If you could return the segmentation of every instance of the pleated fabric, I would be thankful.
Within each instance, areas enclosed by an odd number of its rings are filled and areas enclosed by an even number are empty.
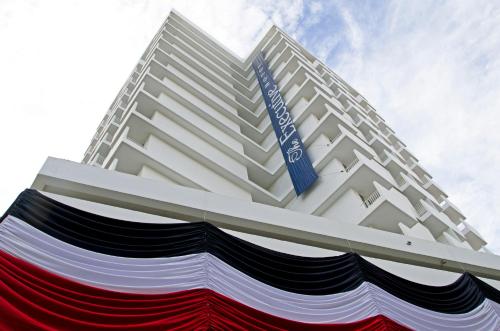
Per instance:
[[[229,323],[242,326],[238,320],[221,320],[221,310],[212,313],[213,307],[229,307],[236,310],[235,318],[243,311],[259,312],[266,322],[272,318],[275,327],[289,323],[284,329],[333,328],[364,328],[366,323],[373,329],[388,330],[406,327],[421,330],[500,330],[500,296],[498,291],[467,272],[450,285],[437,287],[414,283],[380,269],[356,254],[350,253],[335,257],[317,258],[295,256],[274,251],[255,245],[230,235],[207,223],[155,224],[118,220],[89,213],[63,204],[32,190],[25,190],[5,214],[0,225],[0,248],[2,252],[2,266],[23,263],[34,273],[43,273],[64,280],[63,284],[76,284],[103,293],[119,293],[124,296],[146,296],[150,298],[193,298],[193,309],[205,316],[208,310],[195,308],[203,296],[210,302],[209,318],[189,317],[168,329],[178,327],[186,329],[216,327],[233,329]],[[12,301],[3,299],[0,309],[26,311],[12,303],[26,302],[12,296]],[[3,292],[16,291],[14,282],[4,284]],[[256,321],[253,328],[248,324],[246,329],[273,329],[266,325],[261,327]],[[162,309],[172,310],[163,305],[155,316],[162,316]],[[43,292],[47,283],[41,283],[36,288]],[[33,320],[32,315],[28,315],[18,321]],[[164,328],[163,324],[153,324],[152,329]],[[43,327],[59,327],[53,321]],[[168,316],[159,318],[171,323],[172,319]],[[66,317],[62,311],[55,320]],[[173,311],[182,305],[176,301]]]
[[[368,282],[363,283],[355,289],[330,295],[307,295],[284,291],[256,280],[227,264],[209,253],[200,253],[164,258],[132,258],[111,256],[82,249],[54,238],[12,216],[8,216],[0,226],[0,249],[59,276],[69,278],[78,282],[105,289],[131,293],[170,293],[195,289],[208,289],[250,307],[282,318],[309,323],[350,323],[382,314],[394,321],[420,330],[425,329],[432,330],[452,328],[466,330],[473,328],[488,330],[499,323],[498,316],[491,302],[487,299],[475,309],[467,313],[449,315],[418,307],[398,298]]]
[[[302,323],[273,316],[264,312],[253,309],[210,290],[198,289],[155,295],[123,293],[109,291],[77,283],[50,273],[12,256],[0,250],[0,330],[97,330],[224,330],[393,330],[406,330],[404,327],[383,316],[376,316],[348,324],[318,324]]]

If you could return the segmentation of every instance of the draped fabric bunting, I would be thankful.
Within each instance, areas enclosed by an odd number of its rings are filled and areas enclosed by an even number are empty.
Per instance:
[[[381,315],[349,324],[338,325],[306,324],[279,318],[248,307],[207,289],[197,289],[157,295],[147,295],[113,292],[79,284],[40,269],[0,251],[0,274],[2,281],[0,285],[0,310],[2,314],[0,321],[0,328],[16,330],[50,329],[65,330],[123,329],[148,330],[172,330],[177,329],[188,330],[219,329],[248,330],[287,330],[296,329],[325,330],[331,327],[341,330],[398,330],[400,326]]]
[[[154,329],[278,329],[401,330],[407,328],[422,330],[498,330],[500,326],[500,292],[472,275],[465,273],[450,285],[437,287],[414,283],[384,271],[357,255],[350,253],[335,257],[317,258],[294,256],[266,249],[230,235],[207,223],[154,224],[117,220],[89,213],[63,204],[32,190],[25,190],[5,214],[0,225],[0,328],[21,329],[86,329],[105,328]]]

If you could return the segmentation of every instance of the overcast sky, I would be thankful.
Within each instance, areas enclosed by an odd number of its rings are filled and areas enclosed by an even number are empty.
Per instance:
[[[273,1],[213,0],[209,1],[59,0],[28,1],[16,0],[0,0],[0,91],[2,128],[0,134],[2,156],[0,182],[3,188],[0,198],[0,210],[5,210],[19,193],[30,185],[48,155],[80,162],[100,121],[123,83],[172,7],[202,28],[240,56],[244,58],[273,22],[286,31],[327,64],[369,100],[455,203],[490,244],[489,248],[500,254],[500,187],[500,1],[494,1]]]

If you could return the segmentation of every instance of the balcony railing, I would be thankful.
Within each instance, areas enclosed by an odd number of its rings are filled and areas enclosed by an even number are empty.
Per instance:
[[[368,144],[372,143],[373,139],[375,138],[373,134],[370,132],[369,132],[365,134],[366,142],[367,140]]]
[[[114,135],[112,133],[108,132],[105,136],[103,140],[105,142],[109,144],[111,144],[113,140]]]
[[[388,158],[389,158],[387,150],[384,150],[383,153],[378,154],[379,157],[383,164]]]
[[[98,153],[97,153],[94,158],[91,164],[93,165],[100,166],[103,164],[104,160],[104,156]]]
[[[381,196],[379,191],[376,190],[372,193],[365,199],[363,201],[364,206],[367,208],[373,204]]]
[[[345,169],[346,173],[350,172],[355,166],[359,161],[360,160],[356,157],[354,157],[354,158],[346,167],[345,165]]]
[[[339,130],[339,131],[334,137],[330,138],[329,137],[329,141],[328,146],[333,144],[336,141],[342,136],[343,132]]]
[[[351,116],[353,124],[356,126],[360,126],[358,125],[360,124],[362,120],[360,116],[356,114],[352,116]]]
[[[402,176],[398,176],[400,177],[395,178],[396,182],[400,188],[401,187],[406,186],[407,182]]]
[[[422,217],[427,211],[427,209],[423,206],[421,202],[417,202],[414,207],[419,217]]]
[[[407,163],[410,169],[413,169],[418,163],[415,159],[411,158],[410,157],[407,161]]]

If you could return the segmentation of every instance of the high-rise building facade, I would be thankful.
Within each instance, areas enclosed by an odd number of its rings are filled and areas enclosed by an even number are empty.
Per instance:
[[[101,122],[80,164],[50,157],[31,186],[56,202],[79,210],[115,219],[165,224],[201,221],[211,223],[229,234],[274,251],[300,256],[321,257],[355,253],[392,274],[411,281],[439,287],[456,281],[461,273],[470,272],[496,288],[500,288],[500,258],[487,250],[482,236],[465,221],[465,217],[392,129],[362,95],[275,25],[266,33],[246,59],[240,59],[173,10],[158,31]],[[252,62],[261,52],[281,93],[318,178],[303,194],[296,194]],[[396,316],[395,310],[388,317],[405,326],[426,329],[444,328],[446,309],[428,307],[429,311],[439,312],[428,321]],[[483,285],[480,295],[490,300],[477,325],[484,329],[500,327],[497,307],[490,287]],[[320,320],[303,317],[300,322],[353,322],[345,317]],[[454,317],[479,309],[477,304],[451,312]],[[12,205],[13,215],[22,219],[21,207]],[[270,313],[293,320],[293,315]],[[461,317],[456,319],[457,325],[467,325]],[[409,300],[413,306],[425,306],[420,302]],[[364,318],[377,314],[359,313]]]
[[[449,201],[447,195],[370,104],[360,94],[277,27],[272,27],[245,61],[240,60],[178,15],[172,14],[156,35],[101,123],[82,162],[103,168],[157,180],[173,185],[182,186],[322,217],[333,228],[338,221],[483,252],[486,242],[466,221],[461,211]],[[314,187],[302,196],[296,197],[251,62],[260,50],[264,55],[290,110],[319,178]]]

